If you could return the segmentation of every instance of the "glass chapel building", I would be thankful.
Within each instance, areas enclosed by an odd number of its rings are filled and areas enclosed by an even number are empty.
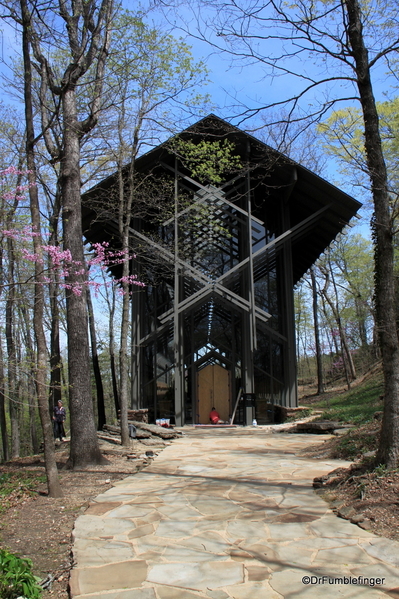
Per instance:
[[[146,286],[132,288],[132,409],[148,408],[150,422],[160,418],[171,418],[177,425],[209,423],[209,413],[214,406],[223,420],[228,420],[237,404],[235,423],[250,424],[255,417],[259,424],[269,422],[275,405],[296,407],[297,397],[293,287],[359,209],[359,203],[318,176],[251,136],[211,114],[183,132],[179,137],[197,144],[207,140],[214,149],[226,139],[234,145],[233,154],[240,157],[228,166],[217,181],[209,181],[198,164],[180,156],[181,152],[172,149],[168,141],[135,160],[133,217],[130,226],[130,246],[136,258],[132,260],[132,270]],[[112,247],[119,247],[118,218],[114,205],[118,192],[116,175],[112,175],[84,195],[83,233],[89,242],[108,241]],[[125,167],[125,193],[129,190],[129,169]],[[118,265],[111,270],[118,276]]]

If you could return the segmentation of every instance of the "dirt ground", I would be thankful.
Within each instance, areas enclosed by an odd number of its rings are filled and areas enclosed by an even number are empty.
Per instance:
[[[343,437],[334,437],[319,446],[310,448],[304,454],[310,457],[342,459],[352,459],[353,463],[350,468],[334,470],[325,477],[315,480],[314,485],[316,492],[326,500],[339,517],[345,518],[378,535],[399,541],[399,471],[386,471],[384,467],[373,468],[373,459],[380,428],[380,422],[373,422],[358,428],[350,434],[354,456],[347,458],[348,446],[342,443]],[[370,456],[364,459],[364,453],[356,452],[356,446],[360,447]]]
[[[317,490],[339,517],[347,519],[364,529],[384,537],[399,541],[399,472],[381,474],[366,472],[364,467],[354,465],[351,469],[333,471],[326,485]]]
[[[135,473],[150,463],[151,458],[145,458],[145,452],[150,450],[157,454],[163,447],[145,447],[136,441],[132,450],[128,451],[117,446],[101,450],[110,463],[86,470],[74,471],[62,470],[68,456],[68,443],[57,449],[57,461],[64,497],[56,499],[46,497],[47,489],[46,484],[41,484],[33,495],[22,490],[15,492],[9,499],[10,504],[7,510],[0,515],[0,546],[32,560],[34,565],[34,573],[42,579],[48,579],[50,585],[42,594],[43,599],[67,599],[69,572],[72,566],[71,559],[71,534],[75,519],[88,508],[90,500],[106,490],[116,481]],[[36,471],[44,474],[44,460],[36,456],[31,458],[16,459],[0,466],[0,474],[22,470]],[[140,457],[134,461],[126,458],[133,453]]]
[[[104,450],[109,464],[82,471],[59,470],[64,497],[59,499],[46,498],[46,485],[41,485],[33,496],[19,492],[12,497],[7,511],[0,515],[0,546],[33,560],[35,573],[43,579],[48,578],[51,583],[43,594],[43,599],[68,599],[68,578],[71,567],[71,533],[76,517],[85,511],[91,499],[110,487],[114,481],[135,473],[151,461],[143,455],[149,449],[157,453],[163,449],[135,445],[135,453],[143,459],[127,460],[127,452],[120,447]],[[389,473],[382,471],[367,473],[364,468],[354,465],[349,469],[337,470],[315,483],[316,489],[339,515],[355,522],[360,526],[377,534],[399,541],[399,472]],[[36,457],[13,461],[0,467],[0,474],[18,469],[44,471],[43,460]],[[316,448],[311,449],[307,455],[320,458],[339,457],[339,438],[335,437]],[[63,447],[56,451],[60,467],[66,462],[69,447]]]

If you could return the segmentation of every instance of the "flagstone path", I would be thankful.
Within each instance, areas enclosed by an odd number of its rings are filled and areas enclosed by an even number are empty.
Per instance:
[[[312,488],[312,479],[348,463],[335,460],[317,460],[298,456],[301,449],[324,440],[325,436],[272,434],[269,427],[200,430],[186,427],[184,438],[177,439],[160,454],[148,468],[119,482],[95,499],[85,513],[76,520],[73,547],[75,566],[71,574],[70,586],[72,599],[239,599],[366,598],[399,597],[399,543],[378,537],[334,515]]]

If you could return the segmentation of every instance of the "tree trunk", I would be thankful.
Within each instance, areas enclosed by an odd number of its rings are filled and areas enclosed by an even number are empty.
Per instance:
[[[60,283],[60,274],[58,269],[51,269],[52,266],[50,256],[48,267],[50,271],[49,275],[51,280],[49,284],[49,294],[51,318],[50,331],[50,380],[49,403],[49,413],[52,418],[54,406],[58,404],[58,401],[62,401],[62,360],[60,346],[60,310],[59,305]],[[60,192],[57,184],[57,187],[54,204],[50,218],[50,232],[49,245],[59,247],[58,230],[60,207]]]
[[[348,388],[350,388],[350,381],[356,378],[356,372],[350,351],[348,346],[345,332],[340,314],[338,294],[337,288],[332,267],[330,260],[328,260],[328,267],[324,265],[319,267],[325,278],[325,283],[321,292],[332,312],[339,332],[342,358],[344,364],[345,372]],[[331,280],[334,288],[335,300],[334,302],[328,294],[328,288],[330,284]]]
[[[50,274],[52,280],[49,285],[50,307],[51,314],[50,347],[50,382],[49,405],[50,414],[52,415],[54,406],[58,404],[58,401],[62,401],[62,387],[61,383],[62,361],[60,346],[60,326],[59,303],[58,297],[59,293],[59,273],[56,271]],[[53,230],[49,241],[50,245],[58,246],[57,232]],[[57,227],[58,219],[54,226]]]
[[[89,326],[91,342],[91,348],[92,362],[96,385],[97,405],[98,419],[97,430],[102,431],[103,427],[106,423],[105,407],[104,402],[104,394],[101,374],[98,357],[96,337],[96,332],[93,308],[91,297],[90,288],[88,285],[86,292],[87,292],[87,301],[89,322]]]
[[[119,230],[122,241],[122,249],[124,253],[123,271],[122,275],[123,281],[122,283],[123,293],[120,344],[120,411],[121,441],[123,446],[128,446],[130,442],[128,426],[128,417],[127,413],[128,407],[129,390],[128,385],[129,361],[127,352],[128,344],[129,314],[130,316],[129,286],[126,282],[129,272],[129,263],[128,259],[129,245],[129,229],[131,212],[131,202],[124,200],[125,192],[121,164],[118,172],[119,184]],[[128,192],[129,196],[133,192],[129,190]],[[125,208],[130,204],[130,210]]]
[[[368,350],[368,344],[366,322],[367,317],[365,313],[362,297],[359,295],[355,297],[355,305],[358,327],[359,337],[361,342],[361,346],[363,350]]]
[[[84,264],[81,215],[80,146],[81,137],[95,127],[101,109],[105,67],[109,51],[111,25],[114,14],[114,0],[88,0],[84,2],[65,2],[61,0],[48,7],[49,13],[34,13],[38,20],[38,30],[32,17],[29,23],[29,37],[40,72],[43,93],[48,90],[61,100],[61,114],[57,101],[54,117],[62,123],[62,143],[56,154],[61,156],[59,183],[62,209],[64,248],[71,256],[70,264],[65,265],[69,272],[65,279],[66,283],[69,389],[71,425],[71,448],[69,464],[72,468],[102,463],[103,459],[98,447],[90,389],[89,348],[85,285],[87,280]],[[68,65],[59,78],[59,63],[52,69],[47,50],[42,47],[44,40],[41,34],[44,25],[48,37],[45,43],[51,43],[51,39],[57,39],[59,26],[63,22],[66,28],[69,54],[63,53]],[[76,102],[76,88],[81,83],[89,96],[85,107],[82,94],[81,114],[87,108],[85,117],[78,121]],[[91,68],[90,82],[80,81]],[[45,143],[49,146],[49,137],[44,130]],[[51,20],[45,21],[49,14]],[[49,122],[45,114],[44,120]]]
[[[394,249],[393,226],[388,189],[387,173],[382,148],[379,125],[379,120],[372,87],[369,64],[368,53],[364,43],[361,8],[358,0],[345,0],[348,23],[348,35],[356,67],[357,83],[363,112],[365,143],[368,169],[371,181],[374,206],[374,214],[372,222],[375,250],[376,277],[375,279],[376,317],[379,333],[384,375],[384,407],[381,433],[377,455],[377,461],[391,468],[397,467],[399,460],[399,345],[396,325],[394,275]]]
[[[19,408],[16,385],[17,370],[16,363],[16,351],[14,335],[14,326],[13,322],[15,299],[14,264],[14,245],[12,239],[7,238],[8,260],[8,282],[9,288],[7,293],[5,322],[5,330],[7,346],[8,374],[8,383],[9,409],[11,428],[11,458],[19,457],[20,451]]]
[[[129,388],[128,384],[129,380],[129,369],[128,340],[129,318],[130,313],[129,286],[124,284],[124,292],[122,309],[121,332],[120,363],[120,411],[121,433],[122,446],[128,446],[130,442],[127,411],[129,406]],[[124,266],[129,266],[129,262],[125,262]]]
[[[3,460],[8,461],[9,457],[9,453],[8,436],[6,420],[5,401],[5,389],[4,366],[3,358],[2,341],[0,336],[0,427],[2,439],[2,446]]]
[[[114,320],[115,310],[115,287],[111,286],[111,300],[109,294],[109,290],[107,286],[105,286],[105,299],[109,310],[108,321],[108,330],[109,336],[108,341],[108,345],[110,360],[111,378],[115,412],[116,417],[118,416],[120,409],[118,388],[114,348],[115,348]]]
[[[335,298],[335,306],[331,302],[331,307],[335,315],[339,330],[340,334],[341,341],[341,345],[343,348],[349,368],[351,377],[352,380],[356,379],[356,372],[352,356],[347,342],[347,338],[345,330],[342,324],[342,320],[340,315],[339,302],[339,298],[333,268],[330,260],[328,260],[332,283],[333,283]]]
[[[28,177],[30,185],[29,191],[32,228],[38,233],[33,238],[34,251],[38,258],[35,263],[35,291],[33,324],[37,349],[36,386],[40,418],[43,432],[45,468],[47,479],[48,495],[52,497],[59,497],[63,495],[59,481],[58,472],[55,456],[52,422],[49,417],[47,399],[46,376],[47,359],[46,342],[43,325],[44,299],[43,255],[41,235],[41,224],[38,191],[36,185],[34,150],[35,141],[33,120],[32,89],[32,80],[29,41],[30,17],[26,0],[21,0],[21,9],[23,20],[23,47],[24,69],[24,90],[25,104],[27,165],[29,170]]]
[[[135,182],[135,161],[139,145],[139,133],[142,127],[145,110],[142,105],[138,111],[137,119],[133,134],[133,139],[131,144],[128,189],[125,190],[122,167],[123,149],[123,129],[125,125],[125,105],[123,99],[121,117],[118,123],[119,147],[120,153],[118,159],[118,176],[119,194],[118,217],[119,232],[122,243],[123,261],[122,285],[123,293],[120,347],[120,409],[121,437],[122,445],[128,446],[130,442],[128,427],[129,384],[129,377],[130,357],[128,351],[128,334],[130,323],[130,302],[129,293],[131,288],[128,279],[131,274],[130,269],[131,262],[129,258],[130,250],[129,244],[130,240],[130,229]]]
[[[38,454],[39,450],[39,446],[37,434],[36,419],[36,366],[35,368],[36,357],[30,332],[32,327],[28,312],[25,305],[20,305],[20,319],[24,326],[24,343],[29,363],[29,375],[27,387],[27,393],[29,409],[29,421],[31,445],[34,454]]]
[[[80,147],[79,126],[77,118],[75,89],[72,85],[64,90],[62,97],[63,121],[63,138],[64,156],[61,165],[61,183],[64,250],[70,250],[72,263],[68,267],[69,273],[66,279],[66,308],[68,344],[69,401],[71,425],[71,440],[69,465],[72,469],[104,462],[98,446],[91,393],[87,311],[85,286],[87,281],[87,274],[84,265],[81,212],[80,173]]]
[[[114,349],[115,345],[114,334],[114,324],[115,302],[115,289],[113,286],[112,291],[112,301],[110,306],[109,325],[109,341],[110,363],[113,393],[115,409],[116,418],[120,410],[119,394],[118,389],[116,369],[115,356]]]
[[[317,296],[316,279],[313,267],[310,271],[311,276],[312,298],[313,315],[314,323],[314,330],[316,350],[317,376],[317,394],[324,394],[323,370],[322,363],[322,357],[320,339],[320,335],[318,315]]]
[[[340,349],[338,346],[335,330],[331,328],[331,331],[335,346],[336,354],[341,356],[344,368],[345,376],[348,388],[349,390],[351,385],[351,380],[348,368],[348,364],[346,346],[344,342],[345,334],[340,316],[337,294],[335,304],[327,293],[330,282],[330,278],[332,274],[331,267],[329,269],[323,266],[319,268],[325,277],[325,283],[321,293],[325,301],[329,306],[335,321],[335,326],[338,327],[338,332],[340,340]],[[336,293],[336,288],[334,285],[335,291]],[[324,311],[326,312],[324,305]]]
[[[51,325],[50,338],[50,382],[49,405],[49,409],[52,416],[54,406],[58,404],[58,401],[62,401],[62,387],[61,383],[62,361],[60,346],[60,333],[59,335],[60,324],[58,298],[58,284],[55,282],[51,282],[49,291],[50,296]]]

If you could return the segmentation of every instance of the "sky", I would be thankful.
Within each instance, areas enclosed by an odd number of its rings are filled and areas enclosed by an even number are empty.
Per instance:
[[[194,55],[205,59],[209,69],[211,82],[208,87],[208,91],[218,106],[215,110],[216,114],[243,128],[253,131],[255,136],[259,135],[260,117],[244,121],[241,115],[246,106],[254,107],[281,101],[300,89],[302,82],[292,76],[282,77],[268,77],[259,61],[244,65],[241,61],[236,61],[229,55],[210,47],[206,42],[188,36],[188,42],[192,44]],[[360,202],[365,203],[364,191],[354,188],[342,177],[334,160],[330,158],[326,163],[322,176],[354,197]],[[342,81],[334,84],[328,93],[326,88],[316,88],[315,94],[308,94],[302,104],[302,110],[306,112],[313,102],[315,106],[315,95],[332,94],[339,93],[350,97],[354,95],[353,85],[346,86]],[[173,23],[185,33],[189,29],[196,31],[195,18],[189,16],[188,11],[180,8],[179,14],[168,11],[168,21]],[[387,87],[385,67],[373,71],[373,82],[376,99],[382,101],[386,99]],[[361,211],[362,220],[352,219],[353,229],[370,239],[370,231],[369,222],[372,212],[366,208]],[[306,65],[308,77],[316,77],[318,70],[310,59]],[[276,42],[263,42],[265,55],[272,50],[277,53],[275,46]],[[292,59],[290,63],[290,68],[299,72],[303,67],[300,61]],[[352,104],[359,106],[357,102],[349,101],[338,104],[339,109]],[[331,74],[327,65],[323,76],[327,77]],[[221,39],[217,39],[210,34],[210,38],[219,43]],[[268,119],[265,112],[264,118]]]
[[[224,14],[211,3],[210,8],[199,13],[191,10],[184,4],[180,4],[177,11],[172,8],[164,9],[159,14],[151,13],[154,19],[165,19],[182,33],[192,32],[195,36],[186,38],[193,48],[194,56],[205,58],[209,69],[212,82],[208,87],[208,91],[218,106],[215,110],[216,114],[243,128],[253,132],[255,136],[261,134],[257,127],[262,124],[260,115],[248,120],[243,120],[242,114],[246,107],[255,107],[279,102],[296,93],[303,88],[303,81],[291,75],[270,77],[266,71],[261,60],[255,60],[243,62],[214,48],[198,38],[205,34],[211,42],[226,47],[223,36],[216,36],[212,28],[221,30],[217,24],[219,16]],[[303,73],[310,78],[329,78],[337,74],[337,60],[316,62],[306,52],[299,57],[291,56],[288,62],[277,63],[296,73]],[[343,97],[352,98],[359,93],[353,83],[342,80],[317,87],[303,98],[300,109],[302,113],[315,109],[320,98]],[[397,81],[392,78],[385,63],[381,62],[373,66],[372,75],[374,94],[377,101],[382,101],[397,94]],[[321,175],[363,203],[371,198],[365,198],[364,190],[352,187],[347,177],[343,178],[334,160],[329,158]],[[286,51],[291,52],[297,49],[298,39],[294,40],[295,46],[274,39],[258,40],[254,47],[256,52],[261,58],[270,55],[281,55]],[[371,59],[381,48],[377,39],[373,37],[379,21],[373,16],[372,28],[365,28],[365,36],[369,30],[373,34],[366,40],[370,51],[369,55]],[[369,228],[370,208],[362,210],[364,221],[354,223],[357,230],[369,238],[370,233]],[[348,100],[335,104],[336,109],[352,105],[361,108],[357,100]],[[239,0],[238,5],[264,6],[266,2]],[[253,34],[264,36],[266,30],[262,21],[262,28],[252,29]],[[198,27],[198,21],[211,23],[211,28]],[[326,30],[334,32],[334,23],[327,22]],[[261,114],[266,121],[271,115],[266,112]],[[382,48],[387,44],[387,39],[382,39]],[[347,71],[343,70],[341,74],[346,77]],[[229,11],[229,2],[224,5]],[[328,45],[324,37],[322,43]],[[276,114],[277,108],[272,111]],[[338,31],[339,21],[336,25]],[[335,46],[329,46],[335,50]]]
[[[191,46],[195,59],[205,61],[209,70],[209,84],[200,91],[209,93],[215,106],[212,111],[242,128],[254,129],[255,137],[261,133],[255,129],[259,126],[260,120],[245,121],[239,116],[245,106],[255,107],[260,105],[279,101],[297,89],[297,82],[294,78],[266,77],[258,61],[250,65],[237,64],[230,56],[214,49],[204,42],[187,35],[185,23],[190,17],[188,10],[181,5],[177,14],[170,9],[167,15],[159,10],[152,11],[151,18],[155,23],[162,23],[168,30],[173,29],[174,35],[184,37]],[[8,75],[8,67],[11,57],[20,52],[19,41],[10,26],[3,22],[1,26],[0,41],[0,74]],[[351,195],[353,190],[347,183],[343,182],[335,163],[329,159],[325,177]],[[384,100],[387,89],[384,71],[375,72],[375,91],[377,100]],[[360,233],[365,237],[370,238],[369,220],[370,212],[361,211],[364,216],[364,221],[353,220],[354,226],[353,230]],[[7,103],[15,101],[3,91],[2,100]],[[307,66],[309,74],[313,75],[313,66],[310,61]],[[352,194],[362,203],[362,195],[356,192]],[[290,67],[301,68],[301,64],[292,63]],[[305,101],[304,110],[308,107]]]
[[[174,35],[184,37],[191,46],[195,59],[204,59],[209,70],[210,83],[201,91],[209,94],[214,105],[213,112],[239,126],[258,134],[257,129],[262,122],[259,117],[244,121],[242,115],[246,106],[254,107],[279,101],[298,90],[298,80],[291,76],[285,77],[274,77],[266,76],[261,63],[257,60],[251,65],[244,65],[230,56],[216,50],[206,43],[187,34],[188,29],[195,35],[199,35],[196,23],[199,14],[197,10],[192,11],[184,4],[179,4],[177,11],[172,7],[160,9],[154,7],[149,15],[150,20],[173,31]],[[10,56],[19,51],[19,43],[10,26],[2,22],[2,32],[0,40],[0,73],[6,74]],[[361,201],[363,200],[359,193],[343,182],[333,161],[329,159],[324,176]],[[388,90],[384,70],[375,71],[374,81],[376,98],[383,101]],[[270,40],[262,43],[258,50],[265,55],[271,52],[277,53],[283,49],[277,40]],[[304,63],[293,57],[288,67],[297,72],[304,68]],[[203,30],[213,43],[223,43],[224,39],[218,37],[208,28]],[[316,75],[316,67],[309,59],[306,63],[307,74],[311,77]],[[201,16],[203,21],[216,19],[215,13],[202,9]],[[309,94],[302,104],[302,110],[307,111],[314,98]],[[342,93],[342,82],[334,84],[332,92]],[[3,93],[3,100],[8,103],[13,100]],[[329,75],[329,65],[325,64],[325,76]],[[328,91],[317,89],[319,96]],[[353,95],[351,88],[347,95]]]

